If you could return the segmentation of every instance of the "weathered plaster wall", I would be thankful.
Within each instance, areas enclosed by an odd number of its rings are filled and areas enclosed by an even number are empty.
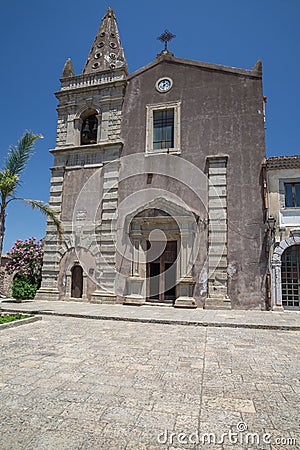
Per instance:
[[[86,182],[92,177],[99,168],[80,168],[70,170],[66,170],[63,183],[62,210],[61,217],[62,221],[72,221],[75,207],[77,201],[81,191],[84,187]],[[84,209],[89,210],[96,210],[95,204],[100,205],[101,203],[102,190],[102,186],[99,185],[97,190],[90,192],[90,196],[86,198],[87,202]],[[90,205],[88,202],[90,200]],[[101,179],[103,180],[103,176]]]
[[[206,157],[214,155],[228,155],[227,170],[228,249],[229,294],[233,307],[239,308],[265,307],[265,278],[266,264],[263,247],[264,235],[261,167],[265,155],[262,84],[261,76],[257,72],[237,73],[188,65],[170,61],[162,62],[130,78],[127,87],[123,111],[122,136],[124,140],[123,156],[145,152],[146,138],[146,105],[150,105],[181,101],[181,153],[180,158],[184,158],[197,166],[201,171],[206,172]],[[179,186],[175,186],[154,176],[151,185],[169,189],[180,194],[184,200],[188,200],[191,208],[199,209],[199,202]],[[120,202],[134,191],[141,189],[141,182],[146,183],[145,179],[136,177],[120,184]],[[168,93],[159,93],[155,88],[156,81],[163,77],[170,77],[173,81],[173,88]],[[205,233],[202,233],[205,249]]]

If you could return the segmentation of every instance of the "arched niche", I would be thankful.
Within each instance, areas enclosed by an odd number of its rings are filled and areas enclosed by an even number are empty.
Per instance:
[[[80,140],[80,145],[87,145],[96,144],[98,140],[97,138],[98,132],[98,114],[96,110],[88,110],[83,113],[81,117],[81,121]]]
[[[72,143],[77,146],[86,145],[92,145],[100,142],[101,138],[101,113],[100,108],[96,107],[83,107],[78,110],[74,118],[73,127],[73,132],[74,134]]]

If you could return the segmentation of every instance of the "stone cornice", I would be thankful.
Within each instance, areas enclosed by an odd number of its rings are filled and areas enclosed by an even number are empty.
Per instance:
[[[114,83],[118,83],[118,84],[126,82],[126,73],[123,69],[118,71],[103,72],[92,74],[88,74],[70,77],[61,79],[61,90],[55,93],[58,98],[62,96],[63,94],[68,92],[89,89],[96,87],[108,85]]]
[[[99,97],[99,101],[101,105],[105,105],[106,104],[110,105],[114,102],[119,104],[123,102],[124,97],[119,96],[113,97],[115,96],[110,96],[106,95],[108,96]],[[78,104],[74,100],[70,101],[66,98],[57,106],[56,110],[59,111],[64,111],[68,112],[71,108],[76,108]],[[91,107],[93,107],[94,106],[92,102],[91,103]],[[87,107],[88,109],[88,104]]]
[[[105,150],[106,148],[117,147],[123,147],[124,143],[122,140],[116,140],[114,141],[105,141],[94,144],[81,146],[71,146],[57,147],[54,149],[50,149],[49,152],[53,154],[56,153],[70,152],[77,151],[83,152],[91,150]]]
[[[159,64],[163,62],[167,62],[173,64],[191,66],[202,69],[220,72],[236,75],[248,76],[249,77],[262,79],[262,72],[260,68],[256,69],[257,63],[252,70],[249,70],[231,67],[225,66],[209,63],[178,58],[169,53],[165,55],[163,54],[158,56],[156,60],[141,68],[129,75],[127,79],[129,80],[154,67]]]

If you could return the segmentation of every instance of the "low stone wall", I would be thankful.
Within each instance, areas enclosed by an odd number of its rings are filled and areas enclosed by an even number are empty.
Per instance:
[[[7,297],[11,297],[11,291],[14,274],[10,275],[9,275],[5,269],[5,266],[9,259],[6,255],[2,255],[1,261],[0,272],[0,292],[1,296]]]

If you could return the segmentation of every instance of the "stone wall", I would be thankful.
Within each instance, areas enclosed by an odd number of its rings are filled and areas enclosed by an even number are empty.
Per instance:
[[[10,297],[11,295],[11,290],[13,278],[13,274],[11,275],[5,270],[5,266],[8,261],[8,257],[6,255],[2,255],[0,270],[0,292],[1,296],[6,297]]]

